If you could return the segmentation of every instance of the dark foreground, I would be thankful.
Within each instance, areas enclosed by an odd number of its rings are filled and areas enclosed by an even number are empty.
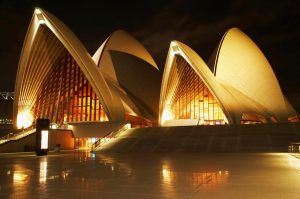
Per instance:
[[[140,198],[238,198],[299,198],[300,192],[300,159],[285,153],[231,153],[218,154],[214,153],[208,154],[126,154],[120,155],[96,154],[78,152],[62,152],[58,154],[52,153],[44,157],[38,157],[31,153],[0,154],[0,198],[53,198]]]

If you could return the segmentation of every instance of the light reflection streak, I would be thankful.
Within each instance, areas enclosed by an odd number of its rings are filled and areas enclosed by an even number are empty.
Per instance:
[[[229,171],[225,170],[224,171],[220,170],[218,171],[200,172],[193,172],[192,175],[192,183],[195,187],[199,187],[200,186],[203,188],[208,189],[212,188],[215,189],[223,185],[225,185],[228,179],[229,173]]]
[[[192,195],[198,194],[199,191],[210,191],[218,189],[223,187],[227,183],[230,173],[228,170],[204,171],[197,171],[197,170],[189,172],[180,172],[173,169],[168,161],[163,161],[160,173],[161,174],[162,188],[163,192],[166,193],[168,197],[172,196],[176,197],[177,188],[187,184],[191,185],[191,186],[194,191]]]
[[[32,175],[32,174],[31,170],[26,169],[22,164],[15,164],[13,170],[9,172],[6,173],[12,178],[13,185],[11,198],[29,198],[28,194],[29,193],[23,190],[27,190],[30,184],[30,179]]]
[[[28,179],[28,175],[23,173],[24,172],[22,172],[16,171],[18,172],[14,172],[13,176],[13,180],[14,184],[19,185],[25,184]]]
[[[288,156],[289,164],[294,170],[295,168],[296,173],[300,174],[300,159],[291,155]]]
[[[44,158],[40,163],[40,173],[39,182],[41,183],[45,183],[47,179],[47,158]]]
[[[52,175],[54,176],[50,176],[49,175],[48,180],[52,180],[57,179],[61,176],[58,175]]]
[[[161,170],[162,177],[164,184],[170,184],[174,182],[176,180],[174,179],[175,177],[173,174],[175,173],[171,172],[170,168],[168,164],[163,164],[162,167],[162,172]]]
[[[27,185],[28,185],[30,178],[31,171],[27,169],[21,164],[15,164],[13,170],[11,171],[10,169],[7,173],[7,175],[11,175],[12,176],[14,188],[18,189]]]
[[[61,173],[63,180],[66,180],[69,175],[71,171],[72,170],[68,170],[66,171],[62,171],[62,175]]]
[[[176,194],[175,193],[175,188],[174,184],[176,181],[176,177],[175,175],[176,173],[172,171],[171,166],[169,162],[169,161],[163,161],[162,163],[162,167],[160,172],[162,181],[162,188],[163,192],[165,195],[165,197],[175,198]]]
[[[102,155],[96,155],[101,158],[100,159],[99,163],[104,166],[106,167],[110,167],[111,172],[115,172],[116,171],[121,172],[125,172],[129,177],[132,173],[132,170],[129,165],[124,163],[118,162],[113,158],[111,158],[105,155],[101,154]]]

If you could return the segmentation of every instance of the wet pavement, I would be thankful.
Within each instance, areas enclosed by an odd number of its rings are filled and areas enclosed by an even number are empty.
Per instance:
[[[101,154],[94,154],[83,151],[51,153],[47,156],[38,157],[31,153],[0,154],[0,198],[56,198],[128,198],[231,198],[300,198],[300,159],[288,154],[281,153],[255,154],[242,153],[208,154],[125,154],[121,155]]]

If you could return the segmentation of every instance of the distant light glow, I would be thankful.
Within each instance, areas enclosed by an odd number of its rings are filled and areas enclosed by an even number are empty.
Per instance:
[[[55,123],[52,123],[51,125],[51,129],[57,129],[58,127],[59,126]]]
[[[41,133],[41,149],[48,149],[48,130],[42,130]]]
[[[31,126],[33,121],[33,117],[31,113],[28,111],[23,111],[25,112],[20,112],[17,117],[17,128],[19,129],[23,128],[27,128]]]
[[[126,129],[130,129],[131,127],[131,123],[127,123],[125,126]]]
[[[165,109],[164,110],[162,114],[161,124],[163,125],[165,121],[170,120],[172,119],[172,115],[171,111],[167,108]]]
[[[41,10],[38,8],[35,9],[36,14],[41,14]]]

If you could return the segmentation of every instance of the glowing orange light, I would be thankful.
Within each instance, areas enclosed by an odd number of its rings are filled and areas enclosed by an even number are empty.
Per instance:
[[[14,173],[13,178],[14,183],[19,183],[25,181],[27,179],[28,175],[21,173]]]
[[[31,126],[32,122],[33,122],[33,118],[32,113],[31,115],[29,111],[23,111],[25,112],[20,112],[17,117],[17,128],[21,129],[22,128],[26,128],[30,126]]]
[[[163,125],[165,121],[173,119],[172,118],[172,114],[170,110],[168,109],[164,109],[163,113],[162,114],[161,124]]]
[[[162,178],[164,183],[168,184],[172,183],[174,179],[173,180],[172,176],[173,178],[172,173],[168,165],[163,165],[162,172],[161,170]]]

